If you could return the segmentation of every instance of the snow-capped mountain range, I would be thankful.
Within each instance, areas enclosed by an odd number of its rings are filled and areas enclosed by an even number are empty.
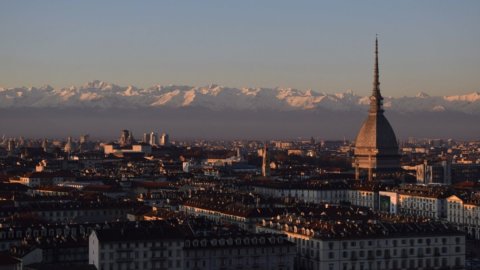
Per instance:
[[[201,107],[216,110],[232,109],[237,110],[248,110],[267,109],[283,111],[324,109],[336,111],[354,111],[360,109],[364,110],[369,103],[369,97],[355,95],[351,90],[344,93],[332,94],[321,93],[310,90],[306,91],[288,88],[232,88],[215,85],[200,87],[169,85],[165,86],[157,85],[143,89],[132,86],[125,87],[100,81],[92,81],[82,86],[56,89],[50,86],[26,88],[0,88],[0,108],[123,108],[162,107],[166,108]],[[384,104],[387,109],[398,112],[445,111],[461,112],[471,114],[480,114],[480,92],[474,92],[469,94],[446,96],[430,96],[424,93],[420,93],[413,97],[385,97]]]

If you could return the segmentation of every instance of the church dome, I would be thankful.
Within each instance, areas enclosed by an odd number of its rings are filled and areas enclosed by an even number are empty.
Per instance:
[[[398,154],[398,146],[396,137],[392,127],[388,121],[382,113],[378,113],[374,114],[369,114],[368,118],[364,122],[356,138],[355,149],[355,154],[367,154],[363,152],[374,150],[376,151],[376,154],[381,154],[394,155]]]

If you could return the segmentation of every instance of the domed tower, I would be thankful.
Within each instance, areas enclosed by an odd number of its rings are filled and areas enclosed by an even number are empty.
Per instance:
[[[370,105],[369,114],[367,118],[360,129],[355,142],[354,159],[353,165],[355,169],[355,176],[358,181],[363,175],[367,174],[369,182],[383,176],[388,178],[400,170],[400,158],[397,140],[394,132],[390,124],[384,115],[383,104],[383,98],[380,92],[378,53],[378,39],[375,40],[375,60],[374,73],[373,92],[370,98]]]

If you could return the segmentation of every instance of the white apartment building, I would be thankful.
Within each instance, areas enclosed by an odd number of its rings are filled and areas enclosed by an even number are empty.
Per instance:
[[[447,220],[452,223],[456,224],[457,228],[463,231],[472,237],[476,239],[480,239],[480,201],[478,197],[475,199],[470,196],[470,198],[463,196],[452,195],[446,199],[447,203]]]
[[[446,205],[446,201],[444,197],[440,197],[435,195],[422,195],[412,194],[398,193],[398,210],[399,214],[412,215],[416,216],[427,217],[437,219],[442,219],[446,217],[447,213]]]
[[[334,225],[328,222],[323,223],[309,224],[295,221],[291,223],[280,220],[265,220],[257,228],[258,232],[277,233],[286,234],[289,240],[297,244],[297,257],[295,261],[295,269],[316,270],[353,270],[426,269],[464,269],[465,261],[465,236],[457,231],[449,229],[442,224],[425,224],[407,223],[403,224],[387,223],[378,221],[374,223],[348,223],[339,221]]]
[[[378,205],[378,192],[372,190],[362,189],[350,189],[346,191],[346,195],[347,195],[346,201],[350,202],[352,205],[366,207],[374,209],[377,209]]]

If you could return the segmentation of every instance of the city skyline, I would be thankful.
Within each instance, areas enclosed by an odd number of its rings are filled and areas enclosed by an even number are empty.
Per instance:
[[[377,32],[382,42],[382,86],[385,96],[412,96],[419,92],[425,92],[436,96],[471,93],[478,90],[479,53],[480,39],[475,27],[480,21],[478,14],[480,4],[472,1],[453,2],[437,1],[390,3],[371,2],[365,3],[349,2],[335,3],[306,1],[299,3],[274,2],[225,4],[217,1],[180,3],[146,2],[141,5],[118,1],[72,3],[56,2],[18,2],[11,1],[0,4],[0,34],[4,41],[0,46],[0,87],[38,86],[49,84],[59,88],[82,84],[87,81],[98,79],[119,84],[146,87],[157,84],[206,85],[213,83],[233,87],[286,87],[330,93],[341,92],[350,89],[361,95],[368,95],[371,83],[368,79],[371,72],[371,41]]]
[[[478,33],[480,2],[417,1],[255,1],[229,2],[217,0],[188,1],[25,1],[0,2],[0,209],[0,270],[149,270],[158,269],[181,270],[317,270],[480,269],[480,81],[480,37]]]

